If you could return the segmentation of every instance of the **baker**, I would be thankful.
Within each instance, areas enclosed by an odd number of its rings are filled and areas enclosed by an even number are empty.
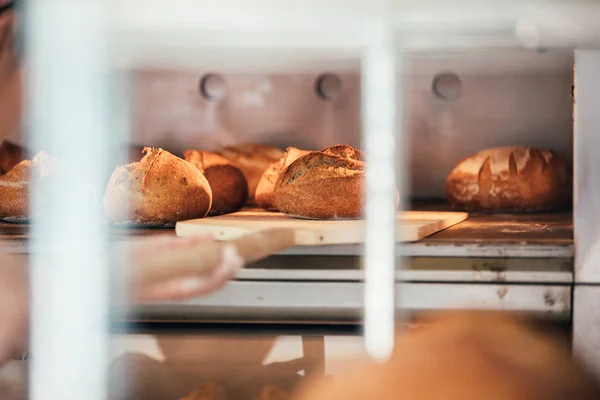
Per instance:
[[[27,260],[26,256],[0,253],[0,365],[22,352],[27,344],[29,313],[29,293]],[[11,0],[0,0],[0,143],[7,137],[17,132],[21,115],[21,69],[16,58],[13,44],[15,17]],[[152,300],[171,300],[204,295],[220,288],[235,276],[244,263],[233,247],[225,247],[220,265],[211,273],[205,276],[184,276],[137,289],[131,296],[137,299]],[[127,248],[127,254],[121,258],[124,268],[129,267],[131,262],[139,263],[143,268],[144,260],[152,259],[153,255],[162,253],[184,251],[204,241],[211,240],[209,236],[190,238],[181,238],[168,236],[155,236],[132,241]]]

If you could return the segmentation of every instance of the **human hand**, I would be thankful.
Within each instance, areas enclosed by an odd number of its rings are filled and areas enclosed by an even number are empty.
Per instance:
[[[234,246],[225,246],[221,262],[213,271],[207,274],[177,277],[145,287],[130,287],[134,292],[131,296],[136,300],[148,301],[153,300],[174,300],[199,296],[211,293],[224,286],[230,279],[234,278],[244,264],[244,260],[240,257]],[[212,236],[208,235],[184,238],[173,236],[161,235],[159,236],[133,239],[127,244],[126,269],[131,270],[143,270],[143,266],[158,254],[166,252],[175,252],[189,249],[199,244],[212,240]]]

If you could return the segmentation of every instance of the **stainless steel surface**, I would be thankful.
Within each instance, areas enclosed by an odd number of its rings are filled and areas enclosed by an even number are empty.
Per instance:
[[[459,52],[405,55],[403,75],[405,103],[397,109],[405,118],[406,145],[410,159],[406,171],[410,194],[419,197],[443,196],[446,176],[459,160],[472,153],[490,146],[513,145],[527,145],[552,148],[570,158],[572,154],[572,100],[570,96],[573,79],[573,52],[512,51]],[[314,149],[323,148],[335,143],[346,143],[357,147],[361,145],[360,136],[360,80],[357,60],[350,68],[307,61],[308,72],[287,74],[243,73],[235,74],[209,67],[180,71],[172,69],[139,70],[131,82],[134,95],[132,140],[142,144],[161,146],[177,152],[193,147],[208,149],[241,142],[254,142]],[[453,101],[438,99],[431,88],[437,74],[453,71],[460,78],[461,96]],[[323,72],[335,74],[341,80],[341,93],[332,101],[323,101],[315,91],[315,82]],[[226,92],[220,100],[209,100],[202,97],[199,89],[200,79],[210,73],[220,74],[224,82]],[[397,159],[396,167],[400,172],[402,159]]]
[[[595,373],[597,377],[600,377],[600,337],[598,328],[600,325],[600,286],[592,285],[577,285],[574,290],[573,301],[573,347],[575,352],[591,369]]]
[[[404,271],[397,276],[403,281],[438,282],[450,283],[454,282],[509,283],[522,283],[569,284],[574,280],[571,272],[539,272],[515,271],[503,273],[488,271],[483,272],[477,271],[455,271],[433,270],[431,271]],[[355,270],[292,270],[280,269],[276,270],[270,269],[246,269],[239,274],[238,279],[252,281],[312,281],[316,282],[339,281],[364,281],[364,272]]]
[[[168,302],[137,305],[130,311],[134,314],[124,315],[123,310],[115,309],[113,318],[157,320],[210,320],[259,321],[326,321],[330,323],[345,321],[360,321],[363,308],[363,284],[346,282],[247,282],[234,281],[222,290],[209,296],[180,302]],[[415,283],[396,284],[397,304],[407,311],[466,308],[522,311],[568,318],[571,310],[571,286],[565,285],[456,284]]]
[[[575,152],[574,193],[575,198],[574,211],[574,232],[577,249],[575,257],[575,276],[576,282],[589,283],[600,283],[600,215],[598,211],[600,207],[600,158],[596,152],[600,147],[600,137],[599,133],[600,121],[600,106],[599,102],[600,88],[600,50],[576,50],[575,93]]]

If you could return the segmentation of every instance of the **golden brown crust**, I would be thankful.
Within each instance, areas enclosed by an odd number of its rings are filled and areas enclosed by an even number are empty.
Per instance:
[[[114,223],[129,223],[172,224],[181,220],[200,218],[206,216],[211,207],[212,195],[209,183],[200,170],[189,163],[161,149],[144,148],[145,155],[140,162],[117,167],[113,173],[107,186],[104,198],[104,205],[107,218]]]
[[[27,152],[24,148],[5,140],[0,145],[0,175],[4,175],[18,164],[23,161],[27,159]]]
[[[307,218],[323,219],[344,218],[358,218],[361,212],[362,182],[364,171],[364,164],[361,152],[346,145],[336,145],[321,151],[310,153],[297,159],[279,176],[274,188],[276,206],[282,212],[292,216]]]
[[[449,175],[446,184],[446,194],[451,205],[457,208],[469,210],[496,211],[535,211],[569,206],[572,193],[572,178],[571,169],[565,158],[549,150],[543,150],[527,147],[501,147],[482,151],[462,160]]]
[[[0,209],[0,218],[27,218],[29,215],[29,190],[31,183],[29,174],[34,175],[33,169],[37,167],[30,160],[26,160],[19,163],[6,174],[0,177]]]
[[[203,172],[210,185],[212,192],[212,205],[209,215],[213,216],[220,215],[237,211],[246,203],[248,196],[248,187],[246,179],[242,171],[225,158],[217,154],[204,151],[194,150],[188,150],[184,152],[184,159],[194,165]]]
[[[25,219],[30,217],[29,202],[29,191],[32,186],[39,183],[41,178],[52,174],[53,162],[49,156],[43,152],[39,152],[30,160],[26,160],[22,161],[4,175],[0,177],[0,218],[4,218]]]
[[[398,336],[391,361],[382,365],[364,364],[353,371],[328,382],[321,380],[306,387],[297,398],[301,400],[318,400],[341,399],[352,400],[367,399],[390,400],[399,398],[428,400],[445,399],[478,400],[482,399],[505,400],[517,399],[546,400],[572,399],[589,400],[600,398],[600,389],[591,375],[572,359],[572,355],[557,339],[540,334],[524,320],[497,313],[475,312],[462,312],[434,317],[429,320],[429,325],[406,331]]]
[[[274,187],[278,177],[289,165],[302,156],[303,156],[311,152],[310,151],[302,150],[292,147],[288,147],[283,157],[276,162],[272,163],[268,169],[263,174],[256,188],[255,196],[256,204],[260,207],[266,210],[275,211],[277,210],[275,203]]]
[[[216,152],[230,161],[241,170],[245,177],[248,185],[248,204],[255,204],[255,194],[256,188],[263,174],[269,167],[272,163],[276,162],[283,157],[284,153],[281,149],[272,146],[261,144],[246,144],[242,145],[228,147]]]

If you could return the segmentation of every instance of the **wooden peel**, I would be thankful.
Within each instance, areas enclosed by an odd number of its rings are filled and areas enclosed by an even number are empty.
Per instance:
[[[207,273],[218,265],[226,245],[233,245],[246,263],[254,262],[286,249],[297,246],[315,246],[349,244],[356,244],[364,242],[364,220],[300,220],[291,218],[279,213],[260,211],[243,211],[222,216],[177,222],[176,235],[190,237],[208,233],[213,235],[217,241],[208,241],[189,248],[184,248],[159,254],[142,266],[133,267],[134,275],[141,285],[165,280],[178,276]],[[467,219],[467,213],[457,212],[399,212],[396,222],[397,241],[402,242],[415,241]]]
[[[130,262],[129,275],[134,286],[141,287],[179,277],[209,273],[218,266],[223,256],[224,246],[233,245],[241,257],[248,263],[257,261],[284,250],[297,246],[314,246],[348,244],[356,244],[364,242],[364,220],[340,220],[332,221],[292,219],[280,213],[257,211],[242,211],[237,213],[217,217],[178,222],[176,226],[176,235],[189,237],[207,234],[213,235],[216,240],[201,241],[196,245],[158,252],[150,257],[134,257]],[[399,212],[396,222],[397,241],[402,242],[415,241],[467,219],[467,213],[443,212]]]
[[[208,240],[193,246],[179,248],[175,250],[161,252],[150,257],[146,257],[142,260],[132,260],[130,264],[130,274],[134,286],[141,287],[179,277],[209,273],[218,266],[223,256],[224,247],[232,244],[246,263],[254,262],[291,247],[295,245],[295,233],[293,229],[275,228],[249,234],[228,242]]]

